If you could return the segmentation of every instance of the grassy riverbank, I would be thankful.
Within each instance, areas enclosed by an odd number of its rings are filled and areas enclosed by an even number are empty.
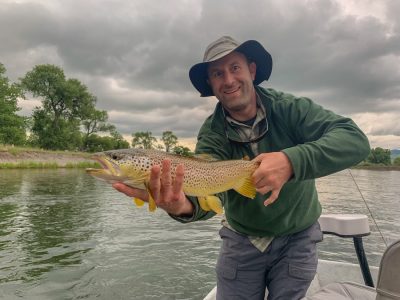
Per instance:
[[[81,152],[59,151],[50,151],[37,148],[17,147],[4,145],[0,145],[0,169],[33,168],[83,168],[98,167],[99,164],[90,159],[90,153]],[[385,171],[392,171],[390,170],[400,171],[400,166],[396,165],[390,165],[390,166],[366,163],[362,163],[351,168]]]
[[[400,171],[400,166],[398,165],[392,165],[386,166],[388,165],[374,164],[362,164],[352,167],[352,169],[364,169],[369,170],[386,171]]]
[[[4,145],[0,145],[0,169],[33,168],[85,168],[98,166],[97,163],[90,159],[90,154],[81,152],[57,151],[52,151],[35,148],[20,147],[16,147]]]

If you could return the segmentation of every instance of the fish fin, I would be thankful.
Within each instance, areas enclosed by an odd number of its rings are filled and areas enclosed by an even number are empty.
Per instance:
[[[206,211],[210,211],[211,209],[208,204],[207,201],[206,197],[198,197],[198,201],[201,208]]]
[[[144,205],[145,201],[142,200],[138,198],[135,197],[132,199],[133,201],[136,205],[136,206],[140,207]]]
[[[249,198],[254,199],[256,195],[256,190],[254,185],[250,177],[246,177],[240,181],[239,182],[237,186],[233,187],[234,190],[240,194],[244,196]]]
[[[223,214],[223,208],[221,200],[216,196],[210,195],[212,196],[206,196],[206,202],[208,206],[209,206],[211,210],[218,214]]]
[[[250,157],[246,155],[242,158],[242,160],[249,161],[250,161]]]
[[[145,183],[146,189],[147,190],[149,199],[148,198],[149,210],[150,212],[154,212],[156,210],[157,206],[153,197],[147,183]]]

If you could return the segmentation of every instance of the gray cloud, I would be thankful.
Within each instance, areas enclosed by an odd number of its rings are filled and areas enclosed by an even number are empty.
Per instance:
[[[300,96],[307,96],[324,106],[341,114],[358,117],[362,121],[360,125],[379,145],[379,135],[387,145],[387,135],[399,136],[398,128],[389,123],[384,127],[369,123],[367,116],[389,113],[395,114],[394,118],[400,119],[400,41],[399,2],[395,0],[379,1],[383,16],[368,15],[351,7],[344,10],[344,1],[306,1],[294,0],[274,1],[214,0],[192,1],[175,0],[164,3],[157,1],[110,1],[14,1],[8,0],[0,6],[0,60],[7,68],[9,77],[16,80],[37,64],[50,63],[59,65],[65,70],[67,77],[79,78],[98,98],[98,108],[109,111],[110,119],[123,134],[146,130],[159,134],[165,130],[172,130],[180,137],[194,137],[205,117],[211,113],[216,99],[200,99],[188,80],[188,71],[191,65],[201,61],[204,49],[208,43],[222,35],[230,35],[239,40],[257,39],[273,54],[274,68],[270,81],[262,84]],[[28,112],[32,104],[21,102],[24,114]]]

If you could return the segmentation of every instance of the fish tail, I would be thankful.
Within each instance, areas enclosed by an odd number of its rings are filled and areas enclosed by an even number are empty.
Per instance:
[[[133,201],[136,205],[136,206],[140,207],[144,205],[145,201],[142,200],[138,198],[135,197],[132,199]]]
[[[206,197],[198,197],[198,201],[201,208],[206,211],[210,211],[211,209],[208,204],[207,201]]]
[[[210,209],[211,210],[218,214],[223,214],[223,208],[221,200],[217,196],[211,195],[205,197],[205,201]]]
[[[198,197],[199,204],[202,209],[206,211],[213,211],[218,214],[222,214],[223,212],[223,207],[221,201],[218,197],[214,196],[207,196],[205,197]]]
[[[246,176],[248,177],[245,177],[241,180],[238,183],[233,189],[240,194],[244,196],[249,198],[254,199],[256,195],[256,190],[254,185],[252,181],[250,176]]]

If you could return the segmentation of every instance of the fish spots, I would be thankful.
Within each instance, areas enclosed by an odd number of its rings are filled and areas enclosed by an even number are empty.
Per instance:
[[[127,163],[131,166],[137,168],[139,171],[144,172],[148,172],[150,169],[152,165],[150,160],[148,157],[134,156],[132,157],[130,157],[128,161],[127,159]]]

